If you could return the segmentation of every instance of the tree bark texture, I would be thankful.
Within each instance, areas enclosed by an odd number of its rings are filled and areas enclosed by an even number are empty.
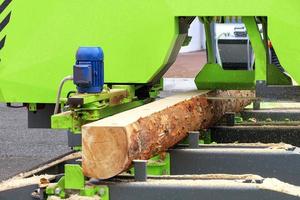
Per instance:
[[[239,112],[252,101],[255,92],[247,90],[234,90],[220,91],[213,92],[205,91],[198,91],[179,94],[158,100],[148,104],[83,126],[82,129],[82,154],[83,158],[82,163],[84,174],[89,177],[104,179],[112,177],[126,170],[130,167],[133,160],[138,159],[148,159],[157,154],[165,151],[186,137],[188,132],[208,128],[216,122],[227,112]]]

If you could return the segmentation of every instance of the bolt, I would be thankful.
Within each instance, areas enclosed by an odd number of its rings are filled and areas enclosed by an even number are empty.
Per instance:
[[[264,121],[268,122],[272,122],[272,119],[270,118],[266,118],[266,120]]]
[[[264,83],[264,81],[260,80],[256,81],[260,84]]]
[[[59,187],[57,187],[54,192],[57,196],[58,195],[61,193],[62,189]]]
[[[235,122],[238,123],[242,123],[243,122],[243,118],[241,117],[235,117]]]
[[[254,118],[250,118],[249,117],[248,122],[256,123],[258,121]]]
[[[98,192],[98,193],[100,196],[104,196],[105,194],[105,189],[104,188],[100,188]]]

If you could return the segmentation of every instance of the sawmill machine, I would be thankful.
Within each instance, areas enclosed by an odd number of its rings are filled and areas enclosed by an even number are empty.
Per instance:
[[[13,108],[17,102],[28,108],[28,127],[62,129],[68,131],[68,145],[75,151],[81,151],[81,127],[85,124],[155,101],[163,87],[163,76],[175,60],[182,45],[188,42],[188,31],[190,23],[197,18],[204,24],[206,37],[207,63],[195,78],[195,84],[198,90],[232,89],[236,90],[249,89],[256,90],[255,110],[265,105],[262,101],[300,101],[300,89],[297,84],[300,80],[299,63],[300,41],[299,36],[300,2],[296,0],[280,1],[267,0],[237,1],[231,2],[219,0],[211,1],[185,0],[138,1],[134,0],[108,2],[101,0],[63,0],[39,1],[3,0],[0,6],[0,101]],[[226,114],[225,125],[214,127],[203,134],[204,138],[199,138],[199,133],[193,131],[188,138],[188,143],[179,144],[180,148],[173,148],[164,159],[155,157],[148,163],[136,161],[129,173],[134,174],[135,180],[129,175],[116,177],[111,180],[91,180],[87,183],[80,166],[80,159],[64,160],[53,165],[49,161],[47,169],[33,170],[31,175],[36,175],[55,172],[56,176],[45,184],[41,183],[37,191],[33,192],[37,186],[33,185],[0,192],[0,199],[25,199],[55,197],[65,198],[71,193],[101,199],[181,199],[185,198],[192,199],[299,199],[298,188],[300,184],[300,152],[298,148],[290,145],[271,146],[273,145],[231,144],[236,141],[243,142],[256,142],[260,141],[268,143],[286,142],[298,146],[300,111],[277,111],[260,111],[250,110],[237,115],[233,113]],[[225,69],[219,61],[213,25],[217,23],[228,23],[233,20],[240,21],[245,27],[253,53],[253,67],[244,69]],[[280,189],[273,188],[274,184],[260,176],[277,178],[295,185],[288,185],[280,181],[276,182]],[[276,52],[276,57],[280,62],[281,69],[272,62],[270,51]],[[257,174],[261,176],[230,175],[223,176],[219,174]],[[243,123],[244,118],[252,120]],[[277,166],[272,171],[269,166]],[[258,124],[253,124],[253,117]],[[203,175],[216,173],[220,175]],[[253,132],[257,134],[242,134]]]

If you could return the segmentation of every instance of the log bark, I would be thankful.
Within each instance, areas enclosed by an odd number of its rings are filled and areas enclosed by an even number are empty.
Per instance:
[[[125,112],[97,121],[83,126],[82,131],[82,161],[83,171],[86,176],[101,179],[106,179],[114,176],[128,169],[134,159],[148,159],[157,154],[164,151],[173,146],[187,136],[187,132],[196,130],[205,129],[212,125],[218,120],[227,112],[240,112],[246,105],[250,104],[254,96],[253,91],[245,90],[230,90],[228,91],[217,91],[213,92],[203,91],[198,91],[171,96]]]

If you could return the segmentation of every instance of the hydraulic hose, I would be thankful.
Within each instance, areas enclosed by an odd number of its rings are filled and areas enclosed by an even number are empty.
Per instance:
[[[70,80],[73,80],[73,76],[71,75],[64,77],[60,83],[59,88],[57,94],[56,102],[54,112],[54,114],[57,114],[59,109],[59,104],[61,93],[63,86],[65,83],[66,82]]]

